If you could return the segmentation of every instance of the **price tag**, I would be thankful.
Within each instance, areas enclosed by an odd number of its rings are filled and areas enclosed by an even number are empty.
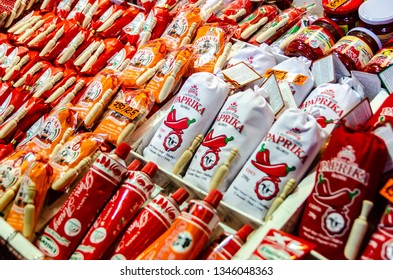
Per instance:
[[[241,62],[234,65],[233,66],[222,71],[222,73],[227,81],[231,83],[236,87],[239,88],[244,86],[250,83],[258,80],[262,78],[256,71],[243,62]]]
[[[109,107],[109,109],[113,110],[122,115],[130,119],[131,120],[135,119],[139,114],[139,112],[138,110],[131,107],[127,104],[120,101],[114,101]]]
[[[384,197],[390,202],[393,203],[393,179],[389,179],[388,181],[382,189],[381,188],[380,194]]]
[[[349,1],[347,0],[331,0],[326,6],[332,9],[336,9],[341,6],[347,2]]]

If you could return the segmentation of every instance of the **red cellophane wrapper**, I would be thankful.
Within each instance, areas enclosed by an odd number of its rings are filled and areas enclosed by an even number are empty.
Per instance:
[[[145,21],[147,17],[147,14],[142,11],[137,14],[133,20],[122,29],[120,34],[119,36],[119,40],[124,44],[128,44],[134,46],[136,46],[140,38],[140,34],[143,30],[145,26]]]
[[[98,5],[97,9],[92,18],[92,22],[94,22],[98,20],[111,6],[115,6],[114,5],[110,0],[98,0]]]
[[[364,200],[374,201],[378,190],[379,180],[383,172],[387,155],[387,149],[382,139],[371,133],[351,130],[341,125],[333,131],[330,141],[318,166],[313,190],[307,201],[298,231],[300,237],[317,244],[316,251],[329,259],[346,259],[344,249],[354,221],[360,215],[362,206]]]
[[[75,105],[79,99],[82,95],[86,86],[90,83],[93,78],[94,77],[76,76],[76,82],[71,86],[65,90],[65,92],[51,102],[52,107],[56,107],[57,106],[61,103],[65,103],[66,104],[71,103]]]
[[[240,20],[244,18],[251,13],[254,7],[253,2],[250,0],[237,0],[230,2],[225,8],[221,10],[217,17],[222,19],[226,18],[236,21],[234,22],[239,22]]]
[[[391,113],[393,109],[393,95],[389,95],[388,97],[379,108],[375,113],[369,120],[366,125],[366,128],[371,131],[372,130],[387,123],[393,124],[393,114]]]
[[[14,48],[11,50],[7,49],[8,54],[6,59],[0,65],[0,77],[4,77],[6,69],[11,67],[17,63],[20,59],[26,55],[29,51],[28,49],[22,46],[17,46],[19,47]]]
[[[136,52],[136,48],[133,46],[127,45],[123,48],[112,57],[108,60],[107,64],[104,69],[119,70],[123,70],[129,63]]]
[[[155,7],[152,10],[154,14],[157,21],[157,22],[152,32],[150,40],[152,40],[160,37],[163,33],[166,28],[173,18],[170,14],[167,8]]]
[[[23,57],[28,56],[28,61],[23,65],[19,71],[15,71],[18,69],[15,69],[9,78],[7,82],[15,82],[24,75],[25,75],[28,70],[30,69],[40,61],[40,57],[39,57],[37,52],[33,51],[29,51],[20,58],[23,59]]]
[[[57,3],[59,4],[55,7],[56,15],[62,19],[66,19],[69,14],[74,7],[78,1],[76,0],[70,0],[66,1],[61,1]]]
[[[77,24],[81,26],[84,21],[85,17],[85,14],[89,11],[90,7],[94,4],[95,0],[79,0],[74,7],[70,13],[68,14],[67,19],[68,20]]]

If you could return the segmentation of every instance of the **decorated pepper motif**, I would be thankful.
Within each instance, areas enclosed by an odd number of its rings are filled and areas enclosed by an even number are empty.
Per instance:
[[[323,128],[324,128],[328,125],[334,123],[334,120],[332,119],[328,119],[324,116],[319,116],[321,117],[316,118],[318,124]]]

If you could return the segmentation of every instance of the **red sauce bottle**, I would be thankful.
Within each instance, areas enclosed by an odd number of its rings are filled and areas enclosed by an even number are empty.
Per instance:
[[[320,18],[315,21],[311,26],[305,27],[301,33],[296,36],[295,39],[288,44],[285,50],[285,55],[290,56],[303,56],[311,60],[315,60],[324,56],[339,39],[344,36],[340,28],[337,24],[330,20],[326,18]]]
[[[382,49],[378,51],[378,52],[370,61],[363,70],[365,72],[373,73],[375,74],[379,73],[385,69],[390,65],[393,64],[393,38],[386,43]]]
[[[382,45],[379,39],[374,33],[367,29],[358,27],[350,30],[347,35],[340,39],[332,48],[329,53],[335,53],[337,56],[346,67],[349,71],[356,70],[360,71],[364,68],[374,55],[382,46]]]

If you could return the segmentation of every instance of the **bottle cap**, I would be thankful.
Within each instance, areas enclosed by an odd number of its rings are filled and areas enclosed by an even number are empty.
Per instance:
[[[181,188],[179,189],[171,195],[171,198],[176,201],[179,206],[189,197],[189,193],[183,188]]]
[[[141,169],[142,168],[142,164],[138,159],[134,159],[127,168],[130,171],[137,171]]]
[[[245,242],[246,241],[249,234],[254,230],[250,225],[246,224],[238,230],[236,234],[237,236]]]
[[[124,142],[121,142],[117,147],[114,153],[122,159],[126,159],[129,154],[131,150],[131,146]]]
[[[153,177],[157,170],[158,170],[158,166],[154,163],[152,162],[148,162],[142,169],[141,171],[145,173],[151,177]]]
[[[223,197],[223,194],[219,191],[217,189],[213,189],[213,190],[209,192],[207,196],[205,197],[204,201],[210,204],[215,208],[217,208],[221,201]]]

